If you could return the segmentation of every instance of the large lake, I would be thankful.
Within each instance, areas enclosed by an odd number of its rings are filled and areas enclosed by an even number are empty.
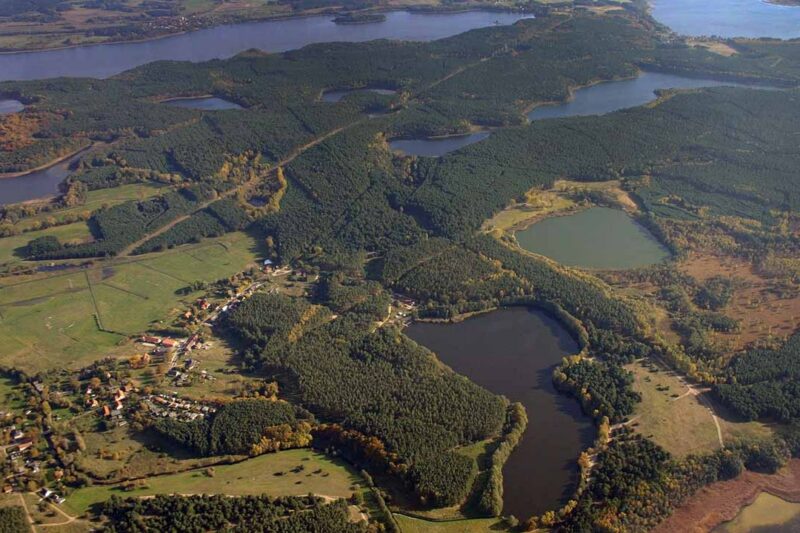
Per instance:
[[[557,393],[552,383],[552,372],[565,356],[579,352],[577,344],[558,322],[541,311],[518,307],[504,309],[454,324],[415,323],[404,332],[417,342],[432,350],[448,366],[494,393],[504,395],[513,402],[521,402],[527,410],[529,424],[520,444],[511,455],[504,468],[504,514],[512,514],[521,519],[560,507],[574,491],[578,476],[577,459],[581,451],[591,445],[595,431],[592,423],[582,412],[576,400]]]
[[[449,37],[469,30],[498,24],[507,25],[531,16],[516,13],[481,11],[444,14],[428,14],[397,11],[386,13],[386,21],[366,24],[348,25],[335,24],[330,16],[319,16],[219,26],[161,39],[142,42],[84,46],[59,50],[0,55],[0,80],[23,80],[49,78],[62,76],[79,77],[107,77],[143,64],[159,60],[183,60],[196,62],[230,57],[247,49],[256,48],[269,52],[279,52],[300,48],[311,43],[334,42],[359,42],[380,39],[428,41]]]
[[[548,257],[564,265],[595,269],[619,270],[649,266],[665,260],[670,256],[669,251],[646,229],[621,210],[602,207],[594,207],[571,215],[552,217],[536,223],[526,229],[516,233],[516,239],[522,248]]]
[[[778,5],[762,0],[651,0],[652,14],[660,22],[668,26],[677,33],[691,36],[754,37],[770,37],[788,39],[800,37],[800,7]]]
[[[685,77],[676,75],[651,72],[642,72],[640,76],[633,79],[604,82],[575,90],[571,100],[562,104],[539,106],[528,114],[529,120],[538,120],[574,116],[599,115],[627,108],[643,105],[656,99],[655,91],[659,89],[690,89],[719,86],[740,86],[762,88],[767,87],[740,84],[709,79]]]

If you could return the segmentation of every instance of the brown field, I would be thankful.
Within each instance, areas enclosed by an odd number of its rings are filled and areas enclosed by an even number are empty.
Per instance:
[[[721,312],[741,322],[741,332],[719,335],[720,340],[728,342],[734,351],[743,349],[758,341],[786,338],[800,328],[800,295],[784,298],[775,292],[776,285],[775,281],[759,276],[751,264],[739,259],[706,255],[694,255],[682,262],[677,267],[683,272],[702,282],[713,276],[720,275],[741,281],[742,286],[736,290],[733,299]]]
[[[766,492],[787,501],[798,503],[800,499],[800,460],[794,458],[786,467],[776,474],[770,475],[751,472],[746,472],[734,480],[714,483],[702,489],[692,498],[674,511],[672,515],[655,529],[656,533],[686,532],[697,533],[709,532],[722,523],[733,519],[743,507],[752,504],[761,492]]]
[[[738,51],[726,43],[713,41],[692,40],[688,43],[694,47],[704,48],[710,52],[726,57],[730,57],[739,53]]]

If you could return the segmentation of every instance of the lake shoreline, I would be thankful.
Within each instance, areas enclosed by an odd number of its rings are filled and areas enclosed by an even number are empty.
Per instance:
[[[32,169],[13,173],[0,173],[0,179],[9,179],[25,177],[35,173],[47,170],[90,149],[95,146],[94,142],[90,144],[65,155]]]
[[[25,48],[17,50],[0,50],[0,56],[18,55],[54,51],[59,51],[98,46],[148,43],[219,27],[226,26],[236,26],[241,24],[304,19],[321,16],[329,16],[334,17],[343,11],[331,10],[324,10],[319,12],[300,14],[281,14],[261,17],[247,18],[232,22],[228,21],[192,29],[167,33],[139,39],[119,40],[114,40],[92,43],[84,43],[46,47]],[[459,14],[480,11],[503,13],[529,14],[532,18],[536,14],[532,11],[500,8],[490,4],[485,6],[477,6],[464,9],[449,9],[432,6],[430,10],[417,8],[411,6],[395,8],[379,8],[372,12],[384,15],[384,21],[376,21],[353,23],[336,23],[342,25],[360,25],[375,24],[385,22],[385,14],[395,12],[406,12],[426,15]]]

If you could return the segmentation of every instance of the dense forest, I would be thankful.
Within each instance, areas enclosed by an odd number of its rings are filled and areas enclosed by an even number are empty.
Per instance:
[[[385,447],[378,462],[384,471],[400,476],[417,494],[422,502],[438,506],[460,503],[469,491],[468,481],[473,477],[474,461],[450,450],[459,445],[469,444],[499,434],[505,419],[505,402],[464,378],[440,366],[432,354],[391,328],[373,331],[371,311],[354,308],[334,318],[325,310],[281,295],[255,295],[236,309],[226,323],[230,331],[256,344],[247,354],[250,364],[279,381],[281,389],[322,420],[343,424],[368,436],[376,436]]]
[[[218,409],[210,418],[191,421],[179,421],[168,418],[155,420],[153,427],[157,432],[203,456],[251,453],[262,438],[277,426],[289,426],[291,432],[303,432],[308,434],[308,427],[304,431],[300,426],[298,416],[305,418],[310,416],[286,402],[261,399],[244,399],[230,402]],[[288,441],[283,443],[285,448],[295,447]]]
[[[190,533],[200,533],[211,531],[289,533],[304,533],[310,531],[321,533],[365,533],[367,525],[363,522],[355,523],[350,521],[347,503],[342,499],[327,504],[323,499],[312,496],[271,498],[266,496],[252,496],[232,497],[220,495],[214,496],[201,496],[159,495],[152,498],[139,499],[135,498],[123,499],[115,496],[103,505],[102,513],[108,520],[103,530],[109,533],[138,531],[147,532],[180,531]]]

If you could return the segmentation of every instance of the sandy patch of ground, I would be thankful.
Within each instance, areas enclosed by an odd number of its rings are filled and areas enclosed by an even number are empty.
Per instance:
[[[730,57],[739,53],[738,51],[726,43],[714,41],[708,41],[692,40],[688,43],[694,47],[704,48],[710,52],[726,57]]]

